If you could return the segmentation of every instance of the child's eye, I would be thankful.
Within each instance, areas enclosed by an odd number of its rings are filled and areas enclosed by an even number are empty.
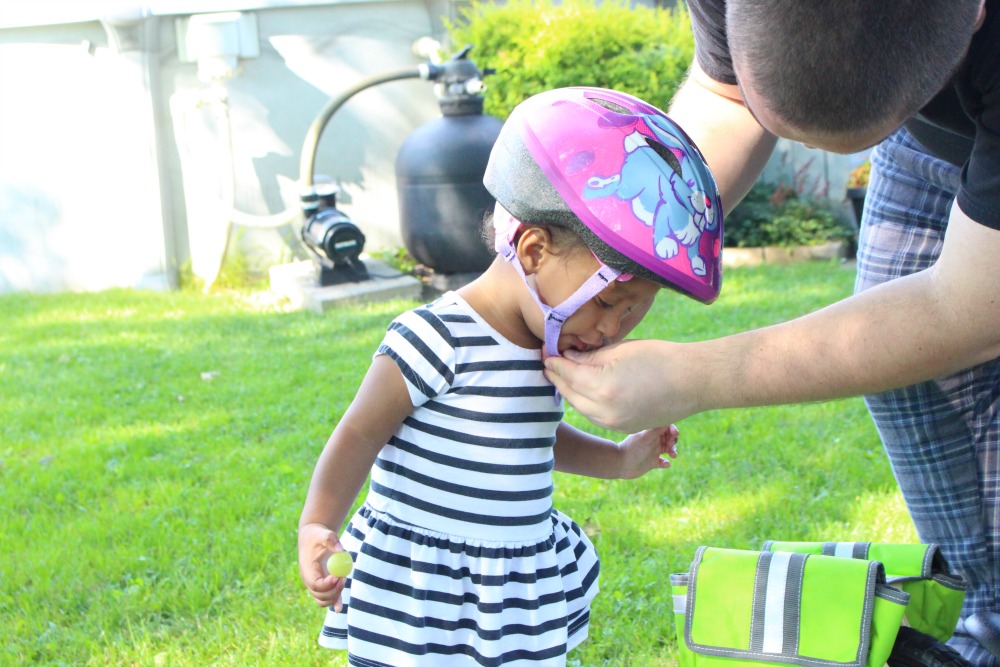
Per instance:
[[[614,308],[614,304],[612,304],[606,301],[599,296],[595,296],[595,302],[600,308],[605,309],[610,309]]]

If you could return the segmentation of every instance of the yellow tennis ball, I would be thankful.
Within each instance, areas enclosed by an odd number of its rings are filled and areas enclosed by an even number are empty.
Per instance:
[[[350,573],[353,567],[353,561],[351,556],[347,551],[333,552],[327,562],[327,567],[329,574],[338,577],[345,577]]]

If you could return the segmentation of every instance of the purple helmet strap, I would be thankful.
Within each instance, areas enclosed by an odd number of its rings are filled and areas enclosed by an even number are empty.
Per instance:
[[[557,344],[563,323],[585,303],[590,300],[602,291],[615,280],[619,271],[603,265],[586,281],[571,296],[554,308],[546,308],[536,296],[545,316],[545,340],[546,354],[550,356],[559,356]]]
[[[534,299],[542,311],[545,323],[544,340],[546,356],[560,356],[557,346],[558,340],[563,323],[585,303],[601,292],[609,285],[623,275],[621,271],[607,266],[599,260],[600,268],[568,298],[557,306],[551,307],[544,303],[528,279],[514,249],[512,241],[521,223],[498,204],[494,216],[495,240],[495,249],[507,262],[511,263],[521,276]]]

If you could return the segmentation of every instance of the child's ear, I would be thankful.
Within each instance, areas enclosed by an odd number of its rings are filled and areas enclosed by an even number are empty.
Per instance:
[[[550,230],[544,227],[530,226],[523,230],[516,241],[516,253],[527,276],[536,272],[547,256],[552,254],[553,240]]]

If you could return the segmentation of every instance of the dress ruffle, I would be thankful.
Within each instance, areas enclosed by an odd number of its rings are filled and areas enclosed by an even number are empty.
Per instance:
[[[577,524],[556,509],[551,512],[552,532],[546,540],[520,543],[468,539],[430,532],[396,520],[365,505],[354,516],[340,541],[356,560],[342,597],[343,606],[340,614],[329,608],[319,642],[324,647],[348,650],[350,663],[367,667],[421,665],[444,667],[451,665],[565,665],[566,653],[587,637],[590,605],[598,590],[599,559],[592,544]]]

